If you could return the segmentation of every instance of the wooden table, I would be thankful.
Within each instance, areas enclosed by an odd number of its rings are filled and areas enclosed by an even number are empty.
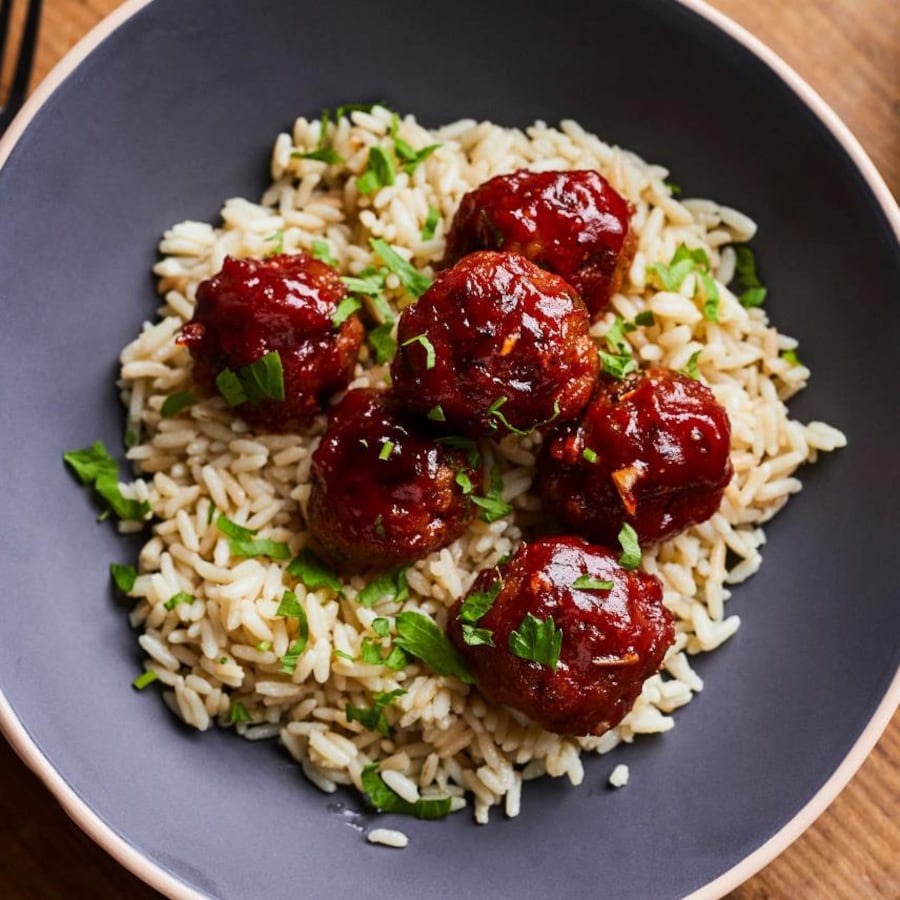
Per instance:
[[[900,193],[900,4],[895,0],[712,0],[714,5],[740,22],[783,56],[830,103],[864,145],[896,196]],[[769,866],[730,895],[730,900],[761,900],[765,898],[880,898],[894,900],[900,896],[900,714],[896,717],[854,780],[811,829]],[[65,816],[48,793],[0,739],[0,898],[76,898],[149,900],[160,896],[129,874],[90,841]],[[47,0],[33,84],[37,84],[75,41],[118,5],[121,0]]]

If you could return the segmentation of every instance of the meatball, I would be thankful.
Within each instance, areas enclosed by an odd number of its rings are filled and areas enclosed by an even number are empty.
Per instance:
[[[587,170],[531,173],[525,169],[492,178],[462,198],[448,233],[444,265],[450,265],[468,253],[484,248],[516,252],[569,281],[580,294],[593,317],[601,313],[625,279],[636,249],[636,237],[628,225],[632,208],[597,171]]]
[[[447,631],[467,662],[483,694],[521,711],[552,732],[577,735],[599,735],[618,724],[639,696],[644,681],[658,670],[675,635],[671,615],[662,604],[662,586],[655,576],[621,567],[612,551],[575,537],[548,537],[521,546],[508,564],[480,573],[467,597],[452,608]]]
[[[353,374],[364,330],[358,317],[352,314],[336,327],[333,320],[346,291],[338,273],[333,268],[303,253],[276,255],[263,260],[226,257],[221,271],[198,286],[194,318],[184,326],[178,341],[187,346],[194,360],[193,377],[199,387],[211,392],[217,388],[217,380],[227,368],[240,380],[241,370],[275,351],[280,359],[283,383],[283,400],[274,389],[241,401],[241,393],[224,392],[230,404],[239,406],[240,415],[251,424],[283,431],[301,424],[321,410],[332,394],[345,388]]]
[[[510,432],[526,433],[578,415],[590,398],[597,372],[597,353],[589,333],[589,319],[583,303],[565,280],[543,270],[520,255],[485,251],[471,254],[441,274],[415,304],[404,309],[398,322],[398,351],[391,368],[394,392],[409,408],[471,435],[500,437]]]
[[[579,420],[559,428],[545,443],[539,463],[539,486],[547,507],[557,512],[566,523],[590,539],[613,544],[624,522],[633,526],[642,545],[657,543],[709,518],[718,508],[733,471],[729,455],[730,423],[725,409],[717,403],[711,391],[699,381],[667,369],[651,369],[618,382],[603,377],[593,400]]]
[[[460,442],[452,438],[447,444],[430,434],[426,422],[405,412],[388,394],[369,389],[354,389],[331,412],[327,430],[312,458],[311,493],[306,517],[319,554],[341,569],[360,570],[369,567],[386,567],[409,563],[452,542],[465,531],[475,512],[469,495],[479,479],[477,450],[458,447]]]

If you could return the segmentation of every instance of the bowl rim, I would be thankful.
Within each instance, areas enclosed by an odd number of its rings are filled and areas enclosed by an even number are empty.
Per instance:
[[[206,900],[207,896],[184,883],[180,878],[147,857],[113,829],[68,784],[36,744],[0,689],[0,731],[20,758],[41,781],[76,825],[120,864],[156,890],[175,900]],[[796,814],[762,845],[712,881],[690,894],[685,900],[717,900],[757,873],[786,849],[825,811],[856,773],[885,730],[900,703],[900,667],[865,728],[830,777]],[[838,141],[862,175],[900,242],[900,208],[880,173],[856,137],[828,104],[782,57],[738,23],[702,0],[671,0],[709,21],[712,25],[740,43],[771,69],[802,101]],[[153,0],[127,0],[91,29],[61,59],[33,92],[0,140],[0,172],[42,106],[96,48]]]

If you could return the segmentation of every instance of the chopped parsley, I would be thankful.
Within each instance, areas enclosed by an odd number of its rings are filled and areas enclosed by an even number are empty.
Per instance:
[[[394,448],[394,443],[389,440],[384,440],[378,455],[378,459],[381,461],[385,461],[389,459]]]
[[[393,333],[394,321],[386,321],[369,331],[368,338],[370,344],[375,353],[376,363],[385,364],[392,360],[397,350],[397,343]]]
[[[274,246],[269,250],[266,253],[264,258],[269,258],[273,256],[283,254],[284,250],[284,233],[282,228],[262,239],[268,243],[273,242]]]
[[[127,499],[122,495],[118,483],[118,469],[116,461],[110,456],[102,442],[96,441],[90,447],[74,451],[65,452],[62,457],[83,484],[92,486],[98,495],[108,503],[110,508],[121,520],[143,520],[151,510],[148,502]],[[107,513],[101,517],[106,518]]]
[[[355,658],[350,654],[340,650],[334,649],[334,655],[339,658],[343,659],[350,662],[355,662]]]
[[[333,267],[338,267],[338,260],[331,254],[331,249],[328,242],[320,239],[316,239],[312,243],[311,255],[316,259],[325,263]]]
[[[464,642],[470,646],[487,646],[494,647],[493,634],[492,630],[463,623],[461,626],[461,631]]]
[[[580,576],[572,583],[572,587],[581,590],[610,590],[613,586],[613,582],[609,580],[603,580],[594,578],[587,574]]]
[[[692,379],[699,380],[699,373],[698,360],[703,348],[691,353],[686,366],[685,369],[681,370],[681,373],[686,375]]]
[[[607,351],[598,348],[598,354],[603,370],[613,377],[620,380],[638,369],[638,365],[633,355],[631,346],[625,336],[628,330],[627,325],[621,317],[615,316],[605,336]]]
[[[455,483],[461,488],[463,495],[468,495],[473,491],[473,486],[470,478],[464,471],[458,471],[455,477]]]
[[[406,347],[414,343],[418,343],[424,348],[426,356],[426,370],[430,370],[434,368],[436,363],[436,354],[434,346],[424,332],[415,336],[403,342],[401,346]]]
[[[371,628],[375,634],[382,638],[387,637],[390,631],[390,620],[384,617],[378,617],[372,621]]]
[[[446,416],[441,406],[437,405],[426,413],[426,418],[433,421],[440,422],[446,422]]]
[[[746,308],[758,307],[766,300],[767,290],[760,280],[757,273],[755,255],[749,246],[743,244],[733,245],[736,256],[735,273],[741,292],[738,297],[740,304]]]
[[[161,417],[166,418],[172,417],[182,410],[192,405],[196,402],[196,398],[194,394],[187,391],[174,393],[168,396],[163,403],[160,410]]]
[[[155,671],[148,669],[132,681],[132,686],[138,690],[142,690],[157,680],[158,680],[158,676]]]
[[[307,614],[294,592],[286,590],[277,610],[276,615],[284,617],[297,619],[298,627],[297,637],[292,643],[285,654],[281,659],[281,672],[293,675],[299,658],[307,647],[309,635],[309,630]]]
[[[396,252],[387,242],[380,238],[371,238],[369,242],[371,247],[378,255],[389,269],[396,274],[406,290],[416,299],[422,295],[432,285],[432,280],[418,271],[405,259]]]
[[[352,292],[374,297],[381,294],[385,286],[385,273],[368,266],[355,276],[342,276],[342,283]]]
[[[803,365],[794,349],[787,349],[780,352],[780,357],[791,365],[795,366],[799,366]]]
[[[163,604],[165,609],[171,611],[177,606],[183,603],[192,604],[195,599],[192,595],[183,591],[179,591],[173,595]]]
[[[708,255],[702,248],[690,249],[683,242],[677,249],[669,265],[653,264],[647,268],[648,273],[667,291],[678,291],[688,274],[696,273],[704,294],[704,317],[709,321],[717,322],[720,297],[717,286],[710,272],[711,267]]]
[[[329,110],[325,109],[321,115],[319,139],[315,150],[303,152],[295,151],[290,155],[294,158],[308,159],[323,162],[330,165],[344,163],[343,158],[333,150],[328,140],[328,128],[330,120]]]
[[[484,224],[490,233],[496,249],[502,249],[505,239],[503,232],[498,228],[484,208],[480,208],[478,214],[479,218]]]
[[[418,612],[406,611],[396,616],[397,645],[403,650],[419,659],[440,675],[454,675],[464,682],[470,684],[474,681],[462,657],[441,629],[428,617]]]
[[[310,590],[316,590],[322,587],[326,587],[340,594],[343,590],[341,582],[336,573],[322,562],[319,558],[311,549],[305,548],[298,555],[288,566],[286,570],[287,574],[299,580]]]
[[[404,689],[397,689],[389,692],[373,694],[373,706],[369,708],[356,707],[347,703],[345,707],[345,715],[348,723],[358,721],[368,730],[377,731],[385,737],[390,736],[391,730],[384,713],[384,709],[398,697],[406,693]]]
[[[473,625],[486,615],[492,607],[502,587],[502,580],[498,578],[489,587],[486,591],[470,593],[461,605],[457,617],[461,622]]]
[[[594,464],[598,461],[598,454],[593,449],[589,448],[585,448],[582,452],[582,458],[589,463]]]
[[[404,163],[402,167],[404,172],[409,175],[412,175],[421,163],[442,146],[440,143],[432,144],[427,146],[421,150],[416,151],[407,143],[399,138],[395,138],[395,150],[398,156]]]
[[[370,608],[380,601],[389,599],[399,603],[409,599],[409,590],[406,575],[407,567],[397,567],[383,572],[362,589],[356,597],[357,602],[366,607]]]
[[[420,799],[413,803],[404,800],[385,783],[378,772],[378,763],[371,763],[364,768],[361,777],[363,790],[372,806],[378,811],[408,815],[425,820],[432,820],[445,818],[450,813],[451,797]]]
[[[268,640],[261,640],[255,645],[255,649],[259,652],[263,653],[268,652],[272,649],[272,642]]]
[[[336,310],[332,318],[332,322],[335,328],[339,327],[353,314],[362,307],[362,301],[356,296],[350,295],[343,298],[337,306]]]
[[[667,188],[672,196],[676,196],[682,193],[682,187],[676,183],[669,181],[663,182]]]
[[[360,194],[367,195],[382,187],[394,185],[395,181],[395,172],[393,163],[390,157],[380,145],[372,145],[369,150],[367,167],[364,173],[358,177],[357,187]]]
[[[478,468],[481,464],[481,457],[478,448],[477,443],[471,438],[463,436],[450,435],[437,438],[436,442],[443,445],[466,451],[466,455],[467,461],[472,468]]]
[[[285,397],[282,362],[278,351],[271,351],[248,365],[242,367],[235,372],[228,368],[221,371],[216,378],[216,386],[230,407],[236,406],[246,402],[256,405],[268,399],[283,401]]]
[[[495,466],[491,470],[489,491],[483,496],[473,496],[472,500],[480,509],[480,518],[487,523],[491,523],[512,512],[513,507],[502,500],[502,490],[503,486],[499,468]]]
[[[238,525],[220,513],[215,519],[215,523],[218,530],[227,536],[231,555],[239,557],[263,557],[280,560],[289,558],[290,554],[288,543],[256,538],[257,531]]]
[[[117,588],[122,592],[126,594],[133,590],[138,574],[135,566],[112,563],[110,566],[110,574],[113,581]]]
[[[509,634],[509,649],[515,656],[544,665],[555,671],[560,657],[563,632],[557,628],[551,615],[542,621],[528,612],[518,628]]]
[[[650,310],[644,310],[636,315],[634,319],[634,323],[639,326],[651,326],[655,324],[655,320],[653,312]]]
[[[433,238],[440,220],[440,212],[438,208],[434,207],[429,207],[425,221],[421,231],[421,237],[422,241],[427,241]]]
[[[240,701],[234,701],[230,704],[226,722],[228,724],[234,724],[251,721],[251,717],[244,704]]]
[[[554,412],[550,417],[533,425],[529,430],[522,430],[511,424],[500,410],[508,402],[509,398],[504,396],[494,401],[487,410],[487,416],[495,418],[511,433],[523,436],[527,436],[533,433],[534,431],[547,425],[554,421],[560,415],[560,408],[558,400],[554,402]],[[496,423],[490,423],[496,431]]]
[[[638,541],[637,535],[633,527],[629,523],[624,523],[618,535],[618,539],[622,552],[619,558],[619,562],[624,568],[631,569],[635,568],[641,563],[641,550]]]

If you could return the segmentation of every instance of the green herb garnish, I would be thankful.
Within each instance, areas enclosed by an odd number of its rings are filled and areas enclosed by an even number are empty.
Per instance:
[[[317,239],[312,242],[312,248],[311,253],[314,258],[336,268],[339,264],[337,260],[331,253],[330,244],[326,241]]]
[[[644,310],[636,315],[634,319],[634,323],[639,326],[651,326],[655,324],[655,320],[653,312],[650,310]]]
[[[397,350],[397,343],[393,333],[393,321],[387,321],[369,331],[368,338],[370,344],[375,352],[377,364],[386,364],[392,360]]]
[[[622,552],[619,558],[619,563],[625,568],[631,569],[635,568],[640,564],[642,556],[636,532],[630,524],[624,523],[618,535],[618,539]]]
[[[371,624],[372,629],[375,634],[382,638],[387,637],[390,631],[390,620],[384,617],[377,617]]]
[[[461,625],[461,631],[464,642],[470,646],[495,646],[493,639],[493,631],[489,629],[476,627],[465,623]]]
[[[451,806],[451,797],[418,800],[414,803],[409,803],[389,788],[378,773],[378,763],[372,763],[364,768],[361,777],[363,790],[372,806],[379,811],[413,816],[425,820],[432,820],[445,818],[449,814]]]
[[[403,602],[409,598],[409,591],[406,576],[406,567],[397,567],[383,572],[369,583],[356,597],[357,602],[369,609],[381,600],[392,600],[396,602]]]
[[[472,481],[464,471],[458,471],[455,477],[455,482],[461,489],[463,494],[467,495],[471,493],[473,489]]]
[[[471,501],[481,508],[480,516],[483,521],[491,523],[512,512],[513,507],[502,500],[502,478],[498,467],[494,466],[491,470],[490,481],[490,487],[485,496],[473,496]]]
[[[555,671],[559,660],[563,633],[556,625],[551,615],[541,621],[528,612],[520,625],[509,637],[509,648],[512,653],[520,658],[548,666]]]
[[[573,588],[584,590],[610,590],[613,586],[613,582],[609,580],[603,580],[594,578],[587,574],[584,574],[576,579],[572,584]]]
[[[633,355],[631,346],[625,336],[627,331],[626,324],[621,317],[615,316],[605,336],[608,352],[598,348],[598,354],[603,370],[613,377],[620,380],[638,369],[638,365]]]
[[[396,618],[397,637],[395,643],[403,650],[419,659],[440,675],[454,675],[464,682],[470,684],[474,681],[462,657],[441,629],[430,618],[420,613],[407,611],[399,614]]]
[[[123,593],[127,594],[133,589],[138,574],[137,570],[134,566],[112,563],[110,566],[110,574],[113,581],[117,588]]]
[[[142,690],[152,683],[159,679],[156,672],[148,669],[132,681],[132,685],[135,689]]]
[[[684,370],[681,370],[682,374],[699,381],[699,374],[698,359],[703,349],[700,349],[691,354]]]
[[[446,416],[441,406],[437,405],[426,413],[426,418],[433,421],[440,422],[446,422]]]
[[[596,463],[598,459],[598,454],[593,449],[589,448],[585,448],[582,452],[582,456],[585,461],[592,464]]]
[[[373,706],[369,708],[356,707],[349,704],[345,705],[345,714],[347,722],[358,721],[368,730],[377,731],[385,737],[390,736],[391,730],[384,713],[384,709],[398,697],[406,693],[404,689],[397,689],[389,692],[373,694]]]
[[[181,603],[192,604],[195,599],[192,595],[183,591],[179,591],[173,595],[166,601],[164,603],[164,608],[170,611],[172,610]]]
[[[294,592],[286,590],[276,612],[278,616],[297,619],[298,625],[298,635],[281,659],[281,671],[287,674],[293,674],[299,658],[305,650],[308,643],[309,631],[307,614]]]
[[[421,232],[421,237],[422,241],[427,241],[433,238],[440,220],[440,212],[438,208],[434,207],[429,207],[426,219]]]
[[[264,557],[281,560],[289,558],[290,554],[288,544],[254,537],[258,531],[238,525],[220,513],[215,520],[216,528],[228,537],[229,548],[232,555],[240,557]]]
[[[286,570],[287,574],[299,580],[310,590],[316,590],[322,587],[326,587],[340,594],[343,590],[341,582],[336,573],[322,562],[312,550],[305,548],[298,555],[288,566]]]
[[[283,254],[284,250],[284,233],[281,228],[272,234],[262,239],[266,242],[274,242],[274,246],[268,251],[266,253],[264,258],[269,258],[273,256]]]
[[[251,717],[244,704],[240,701],[235,701],[230,704],[228,714],[226,720],[226,724],[234,724],[251,721]]]
[[[791,365],[798,366],[803,365],[794,349],[787,349],[780,352],[780,357]]]
[[[395,185],[395,172],[393,163],[390,157],[383,148],[378,145],[372,145],[369,150],[367,168],[363,174],[358,178],[357,187],[360,194],[367,195],[382,187]]]
[[[163,403],[160,410],[161,417],[166,418],[172,417],[182,410],[194,404],[197,401],[195,395],[187,391],[182,392],[177,392],[168,396]]]
[[[369,242],[371,247],[378,255],[389,269],[396,274],[407,291],[415,298],[419,297],[432,285],[432,280],[418,271],[405,259],[396,252],[387,242],[380,238],[371,238]]]
[[[82,484],[91,485],[98,495],[106,501],[111,509],[121,520],[143,520],[150,511],[150,506],[147,502],[127,499],[123,496],[118,485],[118,469],[116,461],[110,456],[102,442],[96,441],[91,447],[63,453],[63,459],[72,469]]]
[[[342,299],[338,305],[332,318],[332,322],[335,328],[339,327],[352,315],[362,307],[362,301],[356,296],[350,295]]]
[[[389,440],[384,440],[378,455],[378,459],[381,461],[385,461],[389,459],[394,448],[394,443]]]
[[[436,353],[433,345],[426,335],[422,333],[411,338],[403,342],[400,346],[406,347],[414,343],[418,343],[424,348],[426,355],[426,370],[432,370],[436,363]]]
[[[282,362],[278,351],[271,351],[248,365],[242,367],[235,372],[227,368],[221,371],[216,378],[216,385],[229,406],[236,406],[246,402],[256,405],[268,399],[283,401],[285,397]]]
[[[461,622],[472,625],[476,624],[492,607],[502,587],[502,581],[498,577],[486,591],[470,593],[461,605],[457,617]]]

